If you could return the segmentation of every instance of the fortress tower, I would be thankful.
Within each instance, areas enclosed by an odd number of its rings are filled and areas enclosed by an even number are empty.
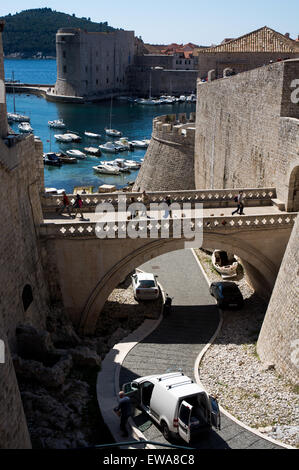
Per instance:
[[[128,66],[133,63],[134,51],[134,31],[96,32],[88,32],[74,28],[64,28],[57,31],[56,38],[57,64],[57,79],[54,91],[55,95],[63,96],[86,97],[100,97],[109,93],[119,92],[127,88],[126,71]]]

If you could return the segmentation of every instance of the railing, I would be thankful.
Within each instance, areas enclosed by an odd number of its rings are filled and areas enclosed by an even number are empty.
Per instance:
[[[168,194],[173,202],[184,203],[203,203],[204,207],[222,207],[235,205],[234,198],[241,189],[219,189],[217,190],[207,190],[171,191],[149,192],[147,194],[149,198],[149,203],[162,203]],[[97,193],[82,195],[83,207],[84,212],[94,211],[98,204],[109,203],[117,206],[120,196],[122,201],[129,203],[132,196],[136,202],[142,202],[142,193],[138,192],[130,192],[128,193],[104,193],[106,194]],[[254,188],[252,189],[243,189],[243,194],[246,206],[263,205],[271,205],[271,199],[276,198],[276,188]],[[53,212],[62,205],[63,196],[57,195],[42,196],[42,205],[44,212]],[[75,195],[68,195],[72,205],[75,201]]]
[[[62,238],[66,237],[115,238],[127,238],[128,228],[133,227],[136,231],[140,230],[140,237],[145,238],[184,238],[178,230],[178,223],[183,221],[184,233],[188,230],[188,239],[196,227],[197,230],[202,229],[203,233],[214,232],[225,232],[272,229],[292,227],[298,214],[296,213],[283,213],[279,214],[263,214],[259,216],[255,215],[250,216],[206,217],[199,219],[190,218],[154,220],[142,219],[126,220],[118,222],[101,222],[100,217],[98,222],[81,221],[68,223],[49,223],[41,224],[40,229],[40,235],[43,237],[49,237]]]

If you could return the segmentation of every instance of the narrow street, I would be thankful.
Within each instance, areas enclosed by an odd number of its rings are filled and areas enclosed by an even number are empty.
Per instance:
[[[199,267],[191,250],[181,250],[160,256],[141,266],[140,269],[158,274],[158,280],[166,291],[173,299],[173,312],[171,316],[163,320],[157,329],[130,351],[123,362],[120,375],[120,387],[125,383],[130,381],[137,377],[180,369],[188,376],[194,379],[194,366],[197,356],[209,341],[216,330],[219,322],[219,312],[214,300],[210,295],[207,282]],[[281,448],[281,447],[261,438],[240,426],[222,414],[221,419],[222,424],[221,431],[211,431],[209,435],[203,437],[195,446],[200,449],[224,448],[241,449],[258,449]],[[146,439],[162,443],[167,443],[157,426],[144,414],[139,414],[135,419],[135,423],[143,433]],[[221,406],[221,397],[218,398]],[[183,440],[179,445],[184,445]]]

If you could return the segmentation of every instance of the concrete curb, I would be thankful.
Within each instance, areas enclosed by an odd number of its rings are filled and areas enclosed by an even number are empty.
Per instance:
[[[195,361],[194,370],[194,375],[197,383],[201,384],[208,394],[207,388],[205,388],[200,379],[199,369],[200,363],[208,350],[212,345],[219,334],[222,327],[223,321],[223,313],[221,309],[219,309],[220,313],[220,320],[217,329],[215,333],[208,343],[199,354]],[[255,429],[250,427],[237,419],[226,410],[223,407],[219,406],[221,412],[234,422],[248,431],[256,435],[261,438],[270,442],[288,449],[296,449],[296,448],[264,435],[260,432]],[[192,251],[203,273],[208,284],[210,285],[211,283],[206,274],[196,254],[192,248]]]
[[[119,343],[115,345],[106,356],[102,364],[101,370],[98,374],[96,387],[97,391],[97,397],[98,403],[103,419],[108,427],[116,442],[125,442],[129,439],[124,439],[121,435],[119,427],[119,418],[113,411],[118,404],[119,380],[120,372],[122,364],[126,357],[133,348],[156,329],[159,325],[163,318],[161,309],[160,317],[156,320],[145,320],[139,328],[130,334]],[[128,423],[132,430],[132,439],[138,441],[146,440],[145,435],[136,427],[132,418],[129,418]],[[165,301],[165,292],[161,284],[157,282],[161,291],[163,302]],[[152,444],[145,444],[145,448],[150,449],[157,449]],[[129,448],[135,448],[132,444]],[[139,268],[137,272],[142,272]],[[136,448],[141,448],[137,444]]]

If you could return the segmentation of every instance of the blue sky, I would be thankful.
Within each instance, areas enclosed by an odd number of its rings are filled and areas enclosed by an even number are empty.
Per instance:
[[[88,0],[82,1],[72,0],[51,0],[44,2],[33,0],[22,1],[15,0],[12,4],[2,1],[0,7],[0,16],[4,16],[9,13],[13,14],[25,9],[48,7],[60,11],[82,17],[90,17],[94,21],[106,21],[112,26],[135,31],[136,36],[141,36],[144,41],[154,44],[168,44],[172,42],[182,43],[191,42],[201,45],[217,44],[227,37],[237,37],[266,25],[282,33],[289,32],[292,38],[296,38],[299,33],[299,0],[250,0],[249,2],[242,0],[191,0],[187,1],[179,0],[111,0]]]

